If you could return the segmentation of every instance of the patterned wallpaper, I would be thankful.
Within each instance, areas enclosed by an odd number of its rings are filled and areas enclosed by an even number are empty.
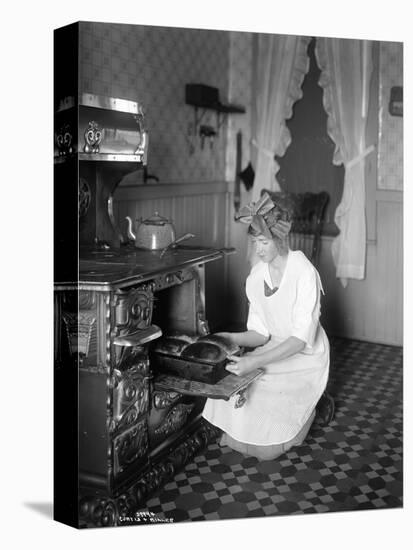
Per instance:
[[[246,113],[241,115],[236,115],[229,117],[228,126],[228,141],[226,175],[226,181],[233,181],[235,177],[236,155],[236,135],[239,130],[242,134],[242,169],[246,166],[250,160],[251,121],[252,107],[252,46],[253,34],[244,32],[230,32],[230,57],[229,80],[229,99],[231,103],[242,105],[246,108]]]
[[[396,42],[380,42],[380,71],[379,94],[379,137],[378,160],[378,188],[389,190],[403,190],[403,117],[390,115],[388,108],[391,87],[403,85],[403,44]]]
[[[251,158],[250,152],[253,78],[252,71],[253,49],[253,37],[252,33],[230,32],[230,57],[229,96],[232,103],[243,105],[246,109],[246,114],[230,116],[228,124],[228,136],[226,181],[234,181],[236,169],[236,135],[239,130],[242,135],[242,170],[246,167]],[[228,269],[230,284],[227,293],[227,304],[233,319],[240,323],[246,321],[247,305],[245,295],[245,280],[249,271],[249,265],[247,261],[248,242],[246,236],[246,225],[233,220],[234,209],[231,203],[229,219],[229,244],[237,249],[237,253],[228,258]],[[251,191],[247,192],[242,182],[240,186],[242,206],[248,203],[251,197]]]
[[[202,83],[217,87],[222,101],[228,100],[229,58],[229,32],[221,31],[118,24],[81,22],[80,27],[80,83],[81,91],[134,100],[143,104],[149,136],[148,172],[159,177],[160,182],[183,182],[222,181],[225,177],[225,161],[226,155],[225,124],[220,130],[211,147],[208,141],[201,150],[201,139],[194,134],[194,109],[185,104],[185,83]],[[202,124],[216,126],[216,113],[208,110],[202,119]]]

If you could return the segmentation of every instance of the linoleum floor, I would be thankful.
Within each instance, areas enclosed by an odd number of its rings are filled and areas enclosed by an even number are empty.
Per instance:
[[[168,483],[161,492],[151,497],[144,509],[160,519],[167,518],[175,522],[209,520],[391,508],[402,507],[403,498],[402,425],[402,348],[342,339],[332,339],[331,368],[329,391],[335,397],[336,411],[334,420],[325,428],[315,421],[303,445],[293,449],[276,460],[263,462],[240,454],[227,447],[220,448],[217,443],[211,444]]]

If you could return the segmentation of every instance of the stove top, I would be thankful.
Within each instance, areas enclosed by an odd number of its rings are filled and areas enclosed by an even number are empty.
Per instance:
[[[125,246],[119,249],[97,249],[93,247],[81,247],[79,251],[79,281],[56,281],[54,286],[58,289],[72,287],[78,285],[83,288],[100,289],[122,288],[131,284],[151,279],[158,275],[197,264],[203,264],[220,258],[228,254],[234,253],[236,249],[230,248],[214,249],[205,247],[181,246],[167,251],[161,259],[161,251],[140,250],[132,246]]]

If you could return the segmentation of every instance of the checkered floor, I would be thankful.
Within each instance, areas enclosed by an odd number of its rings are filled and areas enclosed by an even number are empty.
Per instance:
[[[170,518],[174,521],[193,521],[338,511],[401,507],[403,490],[402,437],[402,348],[341,339],[332,340],[331,371],[329,389],[336,401],[336,416],[327,428],[314,423],[303,445],[290,451],[277,460],[261,462],[255,458],[247,457],[228,448],[212,444],[158,493],[148,500],[146,509],[160,518]]]

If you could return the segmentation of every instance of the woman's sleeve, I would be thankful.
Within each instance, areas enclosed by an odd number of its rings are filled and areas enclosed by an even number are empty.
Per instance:
[[[304,341],[309,349],[313,346],[319,324],[320,308],[320,298],[321,284],[318,274],[314,268],[307,271],[298,279],[297,286],[296,300],[293,308],[292,321],[293,330],[292,335]]]

